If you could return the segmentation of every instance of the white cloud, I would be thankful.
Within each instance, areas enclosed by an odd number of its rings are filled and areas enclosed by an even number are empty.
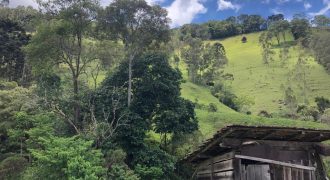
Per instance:
[[[277,4],[283,4],[286,3],[291,1],[289,0],[276,0]]]
[[[34,1],[36,0],[10,0],[9,7],[14,8],[18,6],[31,6],[35,8],[38,8],[38,4]]]
[[[226,10],[231,9],[236,11],[237,12],[241,7],[241,5],[237,4],[233,4],[232,2],[224,0],[218,0],[218,10],[223,11],[221,10]]]
[[[305,10],[307,10],[311,8],[313,6],[308,2],[304,2],[304,6]]]
[[[325,5],[322,9],[317,12],[308,13],[310,16],[323,15],[327,13],[330,9],[330,0],[323,0],[323,2]]]
[[[171,26],[174,27],[180,26],[192,22],[196,15],[206,13],[208,9],[201,3],[205,1],[203,0],[175,0],[170,6],[165,8],[168,10],[168,15],[169,17],[172,21]]]
[[[274,14],[284,14],[282,11],[277,8],[273,8],[275,9],[271,9],[270,12]]]
[[[261,3],[264,4],[269,4],[270,2],[270,0],[262,0]]]

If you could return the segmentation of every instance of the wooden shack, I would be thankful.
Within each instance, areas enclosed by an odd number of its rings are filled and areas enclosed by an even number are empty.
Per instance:
[[[220,130],[210,139],[200,146],[197,150],[186,157],[183,162],[191,164],[195,167],[195,171],[191,179],[206,180],[214,180],[218,179],[225,180],[326,180],[326,175],[323,163],[320,155],[329,155],[330,150],[320,142],[330,139],[330,130],[320,130],[296,128],[276,127],[233,126],[229,126]]]

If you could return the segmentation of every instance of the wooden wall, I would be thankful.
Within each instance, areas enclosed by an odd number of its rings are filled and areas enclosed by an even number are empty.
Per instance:
[[[234,180],[234,167],[235,165],[234,152],[230,152],[223,155],[217,156],[207,160],[200,164],[197,170],[197,179],[200,180]]]
[[[315,180],[315,171],[309,171],[283,166],[264,163],[256,163],[256,161],[247,162],[238,158],[235,158],[235,154],[240,155],[262,158],[277,161],[308,166],[317,166],[312,154],[316,152],[308,147],[303,145],[295,144],[282,145],[281,143],[269,144],[263,144],[243,146],[231,152],[208,159],[198,165],[195,176],[199,180],[265,180]]]

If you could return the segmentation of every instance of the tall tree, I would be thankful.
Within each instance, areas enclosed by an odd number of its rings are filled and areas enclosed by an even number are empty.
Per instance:
[[[295,15],[293,20],[291,22],[291,31],[293,35],[295,40],[307,37],[310,33],[310,25],[308,20],[302,15]]]
[[[327,71],[328,72],[330,72],[330,53],[329,55],[330,49],[330,32],[326,31],[321,31],[313,33],[309,46],[310,49],[312,49],[313,54],[315,58]]]
[[[273,14],[275,15],[268,16],[267,21],[267,28],[274,22],[284,20],[284,15],[282,14]]]
[[[180,84],[182,80],[180,72],[172,68],[169,63],[167,55],[160,53],[149,53],[135,58],[140,58],[133,61],[132,69],[135,74],[133,78],[134,85],[132,90],[134,93],[134,100],[129,108],[130,114],[125,126],[120,127],[116,139],[118,142],[128,154],[127,160],[132,167],[140,162],[144,166],[156,161],[158,167],[158,161],[163,162],[168,160],[158,158],[164,158],[161,152],[157,150],[157,154],[148,154],[152,151],[145,143],[146,133],[151,130],[161,135],[164,147],[168,145],[171,135],[177,133],[190,133],[198,129],[198,126],[194,111],[194,105],[190,102],[180,97]],[[113,88],[120,88],[125,91],[119,93],[124,96],[127,92],[128,61],[124,61],[119,67],[117,71],[106,79],[98,90],[95,95],[95,104],[96,116],[103,117],[102,109],[105,107],[111,107],[114,101],[117,102],[126,108],[118,109],[117,113],[110,113],[110,119],[118,119],[127,110],[127,101],[119,95],[117,99],[112,97]],[[161,167],[164,171],[169,167],[163,164]],[[153,156],[151,160],[149,156]]]
[[[8,19],[14,22],[19,24],[21,26],[28,32],[32,32],[35,30],[35,26],[38,21],[39,17],[41,17],[42,14],[37,10],[30,6],[27,7],[23,6],[19,6],[15,8],[4,7],[0,8],[0,18],[4,19]]]
[[[128,77],[128,92],[127,98],[128,106],[130,106],[132,99],[132,79],[133,75],[132,68],[133,61],[136,56],[140,54],[152,44],[156,46],[158,43],[169,41],[169,20],[167,17],[167,12],[159,6],[150,6],[143,0],[116,0],[113,2],[101,12],[100,19],[100,24],[106,31],[108,36],[114,38],[122,40],[125,45],[126,57],[128,61],[129,70]]]
[[[270,25],[269,30],[276,38],[278,42],[279,45],[280,43],[280,36],[282,35],[283,40],[286,41],[286,34],[289,29],[290,29],[290,25],[288,21],[286,20],[279,20],[274,22]]]
[[[72,81],[74,103],[73,101],[73,121],[67,116],[66,118],[76,131],[78,134],[80,131],[81,119],[81,101],[79,96],[80,92],[80,84],[79,86],[80,77],[88,65],[97,58],[91,52],[95,50],[92,43],[83,42],[86,38],[93,38],[89,35],[92,30],[93,21],[95,20],[98,7],[98,0],[74,0],[70,1],[60,0],[51,0],[47,1],[39,0],[39,4],[49,17],[49,21],[40,26],[37,31],[27,49],[30,58],[36,70],[46,72],[54,68],[54,65],[65,64],[68,66]]]
[[[225,50],[224,46],[220,43],[214,43],[213,45],[209,44],[204,44],[200,39],[192,38],[188,38],[187,41],[187,46],[183,48],[181,56],[187,65],[188,74],[190,79],[192,82],[205,84],[214,80],[219,69],[227,63],[227,59]]]
[[[22,50],[22,47],[28,44],[30,37],[20,25],[8,19],[0,19],[0,39],[1,43],[0,46],[0,73],[1,77],[5,78],[10,81],[23,82],[27,66],[25,54]]]
[[[316,15],[312,21],[312,25],[313,24],[317,27],[321,28],[328,27],[330,24],[330,18],[326,17],[328,16],[322,15],[317,15],[317,17]]]
[[[268,32],[263,32],[259,38],[259,43],[261,47],[262,53],[262,59],[264,63],[264,64],[268,64],[272,61],[274,61],[273,54],[274,56],[275,52],[272,48],[272,44],[271,42],[273,35],[272,37],[272,33]]]

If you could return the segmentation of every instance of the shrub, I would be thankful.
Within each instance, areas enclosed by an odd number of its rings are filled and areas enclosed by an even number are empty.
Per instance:
[[[4,160],[0,162],[0,179],[17,179],[21,172],[24,170],[28,163],[27,159],[23,158],[25,157],[20,156],[16,155],[18,156],[13,156],[9,157]]]
[[[270,118],[273,116],[265,110],[261,110],[258,114],[258,116]]]
[[[208,106],[208,112],[217,112],[218,111],[217,107],[214,103],[210,103]]]
[[[246,43],[247,41],[247,39],[244,35],[241,40],[243,42],[241,43]]]

